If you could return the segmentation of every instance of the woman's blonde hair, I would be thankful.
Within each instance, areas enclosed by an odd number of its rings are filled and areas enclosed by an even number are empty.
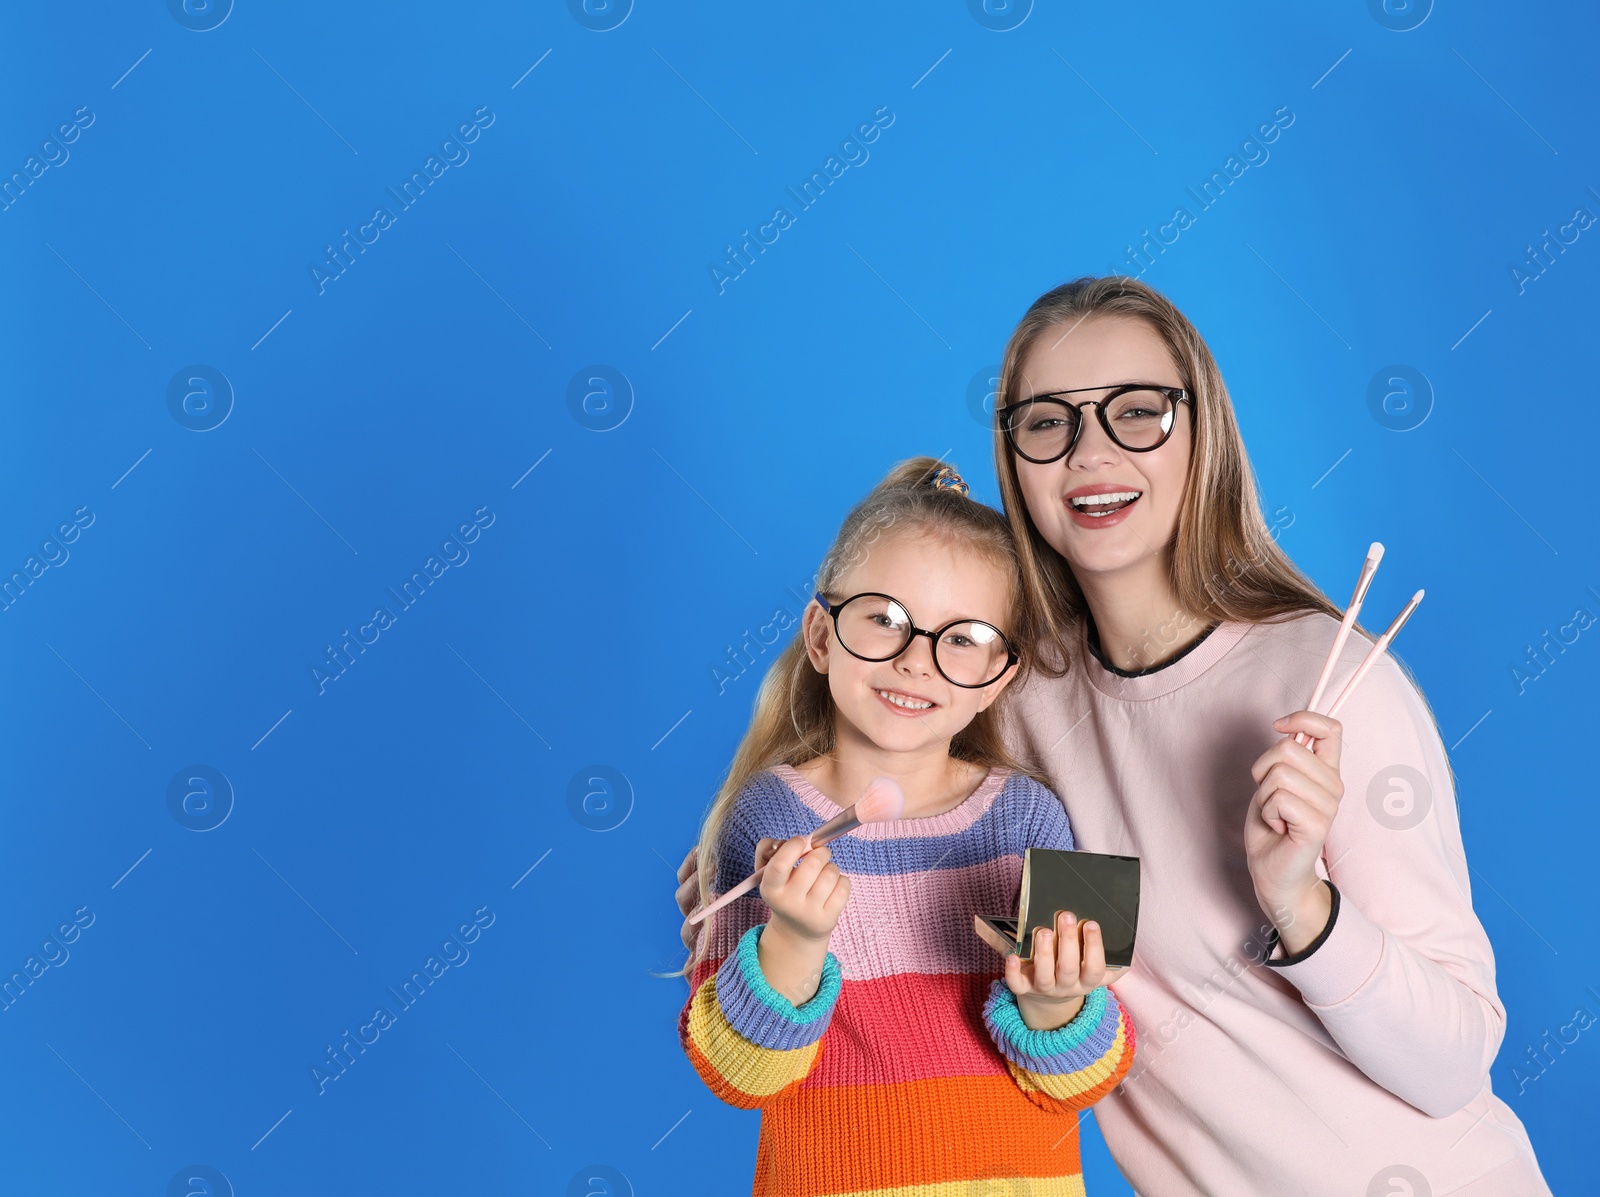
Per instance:
[[[1067,333],[1089,316],[1121,316],[1143,321],[1161,337],[1191,401],[1193,438],[1185,492],[1170,553],[1170,579],[1181,609],[1205,623],[1224,620],[1259,622],[1315,610],[1339,618],[1341,613],[1278,547],[1261,513],[1253,476],[1227,391],[1215,361],[1196,329],[1169,300],[1138,280],[1122,276],[1085,276],[1050,290],[1031,305],[1009,339],[1003,359],[996,408],[1019,401],[1031,393],[1021,365],[1045,332]],[[997,418],[993,443],[1002,502],[1014,534],[1034,638],[1035,666],[1044,676],[1060,677],[1070,665],[1069,642],[1088,607],[1065,559],[1045,540],[1029,514],[1020,487],[1015,460]],[[1172,640],[1192,640],[1192,628]]]
[[[1005,515],[955,490],[937,488],[929,484],[945,463],[924,455],[899,462],[849,514],[817,572],[815,589],[835,601],[847,597],[838,589],[852,568],[864,561],[884,534],[925,536],[974,553],[1004,572],[1008,607],[1004,629],[1021,656],[1016,675],[999,696],[951,740],[950,756],[990,768],[1003,767],[1044,781],[1041,775],[1013,758],[1001,739],[1001,717],[1007,694],[1025,681],[1036,633],[1028,618],[1015,546]],[[754,701],[753,716],[701,826],[696,852],[700,906],[711,900],[721,831],[743,787],[758,773],[780,763],[796,765],[834,751],[834,706],[826,675],[815,670],[806,651],[803,622],[764,676]],[[702,958],[710,937],[702,934],[683,969],[663,976],[688,975]]]

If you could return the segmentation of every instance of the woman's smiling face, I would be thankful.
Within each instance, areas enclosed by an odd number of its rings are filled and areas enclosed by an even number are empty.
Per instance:
[[[1047,542],[1064,556],[1082,585],[1093,575],[1109,575],[1165,562],[1183,500],[1193,437],[1193,401],[1180,404],[1171,436],[1155,450],[1130,453],[1110,439],[1092,408],[1082,409],[1083,425],[1074,448],[1064,459],[1039,465],[1014,455],[1019,483],[1029,514]],[[1162,338],[1143,320],[1117,315],[1093,315],[1075,323],[1043,331],[1022,359],[1016,399],[1083,388],[1104,388],[1069,397],[1078,401],[1105,398],[1116,385],[1137,382],[1176,387],[1184,384]],[[1135,493],[1137,498],[1109,515],[1090,515],[1081,509],[1081,500],[1090,493]]]

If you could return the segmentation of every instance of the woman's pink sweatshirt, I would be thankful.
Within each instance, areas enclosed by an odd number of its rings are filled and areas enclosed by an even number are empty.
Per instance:
[[[1289,963],[1255,897],[1243,846],[1244,820],[1255,788],[1250,765],[1280,737],[1272,720],[1305,706],[1339,625],[1326,615],[1306,614],[1273,624],[1222,623],[1176,661],[1140,676],[1121,676],[1090,654],[1080,629],[1068,674],[1057,680],[1037,674],[1010,697],[1007,739],[1040,766],[1065,804],[1081,849],[1140,857],[1142,889],[1133,966],[1115,990],[1140,1032],[1140,1051],[1126,1080],[1096,1107],[1095,1117],[1124,1176],[1143,1197],[1427,1193],[1439,1197],[1529,1197],[1548,1194],[1525,1129],[1490,1086],[1489,1071],[1506,1029],[1491,945],[1473,910],[1451,773],[1430,711],[1397,664],[1385,656],[1342,711],[1344,795],[1325,845],[1326,872],[1336,891],[1334,917],[1324,936]],[[1370,645],[1352,635],[1329,685],[1335,695]]]

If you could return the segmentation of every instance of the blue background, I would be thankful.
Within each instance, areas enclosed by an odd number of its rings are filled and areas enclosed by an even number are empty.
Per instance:
[[[7,1192],[160,1194],[204,1164],[211,1192],[740,1192],[749,1188],[758,1118],[712,1099],[678,1049],[679,952],[673,876],[748,716],[774,622],[794,615],[842,515],[896,459],[946,454],[996,503],[984,404],[1005,336],[1035,295],[1080,273],[1136,272],[1184,309],[1218,356],[1283,546],[1341,605],[1369,540],[1388,545],[1368,621],[1428,588],[1402,644],[1451,746],[1477,909],[1493,940],[1509,1026],[1492,1080],[1528,1127],[1556,1193],[1596,1192],[1579,1125],[1600,1089],[1600,1028],[1574,1033],[1576,1011],[1600,1012],[1590,864],[1596,829],[1592,756],[1600,650],[1600,567],[1594,539],[1594,337],[1600,229],[1571,225],[1576,208],[1600,215],[1591,9],[1579,4],[1250,6],[916,5],[387,5],[12,5],[0,60],[4,370],[0,646],[7,685],[0,975],[24,974],[0,1012],[0,1149]],[[381,1004],[399,1016],[321,1092],[311,1068]],[[489,923],[410,1009],[389,997],[475,915]],[[729,281],[726,252],[782,205],[796,218]],[[1128,1192],[1087,1119],[1084,1169],[1091,1194]],[[393,221],[334,270],[324,254],[383,205]],[[855,159],[808,209],[787,194],[833,155]],[[432,157],[455,160],[405,209],[390,194]],[[1194,220],[1172,243],[1126,255],[1182,206]],[[1233,156],[1247,165],[1205,208],[1190,194]],[[394,617],[371,644],[326,656],[384,605]],[[865,151],[840,146],[881,109],[885,126]],[[1269,146],[1243,144],[1281,108],[1286,126]],[[442,145],[482,111],[470,145]],[[390,594],[422,570],[411,607]],[[44,146],[82,108],[70,144]],[[45,946],[81,910],[73,943]],[[478,512],[476,540],[446,544]]]

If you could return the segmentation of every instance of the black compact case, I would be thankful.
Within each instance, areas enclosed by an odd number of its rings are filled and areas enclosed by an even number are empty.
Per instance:
[[[1032,958],[1033,932],[1041,928],[1053,928],[1057,911],[1071,911],[1080,923],[1093,920],[1100,926],[1108,967],[1125,967],[1132,963],[1139,899],[1139,859],[1135,857],[1028,847],[1025,851],[1018,912],[1014,915],[974,914],[974,929],[1003,956],[1016,952],[1024,961]]]

